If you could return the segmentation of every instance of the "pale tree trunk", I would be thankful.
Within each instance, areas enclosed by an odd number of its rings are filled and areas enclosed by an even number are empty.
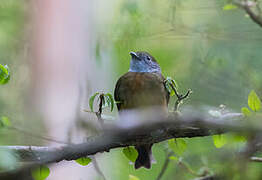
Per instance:
[[[96,39],[94,13],[94,1],[76,0],[40,0],[34,3],[33,23],[34,22],[32,50],[32,80],[32,84],[34,95],[34,105],[39,109],[44,121],[49,134],[52,138],[67,141],[69,133],[73,128],[76,120],[79,116],[83,116],[83,111],[88,98],[94,90],[102,87],[104,79],[100,77],[104,76],[101,70],[96,67],[94,50],[96,46]],[[57,165],[51,169],[51,173],[48,179],[53,180],[62,179],[66,180],[86,178],[84,179],[94,179],[96,174],[91,164],[87,167],[82,167],[74,162],[57,163]],[[80,142],[85,138],[78,133],[77,136],[69,137],[75,142]],[[50,145],[56,145],[51,142]],[[87,113],[84,116],[89,116]]]

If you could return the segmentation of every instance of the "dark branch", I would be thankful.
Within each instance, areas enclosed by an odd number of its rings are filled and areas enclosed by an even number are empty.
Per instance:
[[[101,115],[102,115],[103,107],[104,102],[105,104],[105,98],[103,92],[101,95],[100,93],[99,100],[99,108],[97,113],[96,111],[96,114],[98,121],[102,126],[103,124],[104,123]]]
[[[74,160],[86,156],[93,155],[99,152],[108,152],[110,149],[135,145],[140,144],[156,143],[173,138],[187,138],[207,136],[222,133],[229,131],[240,132],[245,132],[249,131],[253,133],[262,130],[259,128],[251,126],[247,127],[242,123],[238,121],[234,122],[229,121],[227,116],[224,116],[218,120],[217,118],[211,119],[204,119],[200,117],[169,117],[164,120],[160,120],[158,121],[154,120],[149,123],[143,123],[130,127],[119,127],[122,125],[105,125],[103,134],[88,139],[88,141],[80,144],[74,144],[57,147],[46,147],[24,146],[2,146],[2,148],[12,149],[19,154],[22,161],[33,161],[42,164],[51,163],[66,160]],[[239,114],[236,114],[235,117],[239,117]]]
[[[235,1],[235,4],[241,8],[245,10],[245,11],[253,21],[261,27],[262,27],[262,19],[261,14],[256,14],[252,8],[253,7],[257,8],[259,11],[259,8],[257,4],[257,2],[254,2],[245,0],[241,2]]]
[[[176,85],[174,84],[176,84],[174,80],[171,80],[172,82],[173,83],[169,83],[169,84],[174,92],[177,98],[177,100],[175,102],[174,108],[174,112],[175,112],[177,111],[180,104],[184,99],[188,98],[188,96],[193,92],[191,91],[193,90],[189,89],[186,94],[182,95],[184,94],[179,94],[176,87],[175,87]],[[166,81],[165,82],[166,84]]]
[[[139,144],[157,143],[172,138],[182,138],[186,137],[188,138],[206,136],[223,133],[228,131],[239,132],[247,132],[254,133],[261,132],[262,128],[255,126],[254,127],[249,124],[245,124],[246,121],[239,120],[243,117],[239,114],[228,114],[218,118],[205,117],[196,115],[191,117],[179,116],[172,116],[165,118],[154,115],[155,118],[136,125],[130,126],[125,126],[122,124],[117,124],[111,125],[105,124],[102,134],[88,139],[88,141],[80,144],[74,144],[57,147],[13,146],[0,147],[13,150],[17,154],[20,156],[21,161],[29,161],[32,165],[25,167],[27,168],[38,165],[58,162],[64,160],[74,160],[83,157],[93,155],[100,152],[108,152],[112,149],[121,147],[132,146]],[[0,172],[0,180],[3,176]],[[235,118],[239,119],[234,121]]]

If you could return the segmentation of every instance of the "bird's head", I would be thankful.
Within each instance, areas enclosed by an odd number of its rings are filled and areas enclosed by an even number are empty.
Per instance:
[[[161,73],[161,70],[159,65],[156,61],[153,56],[146,52],[139,51],[137,52],[130,52],[131,58],[130,67],[129,71],[132,72],[145,72],[152,73],[154,72]]]

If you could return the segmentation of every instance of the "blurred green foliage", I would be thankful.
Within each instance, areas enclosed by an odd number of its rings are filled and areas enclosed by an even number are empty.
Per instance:
[[[248,98],[248,105],[252,111],[253,110],[255,112],[257,112],[261,110],[261,102],[259,98],[255,92],[256,91],[252,90],[249,95]]]
[[[12,151],[11,151],[7,149],[4,149],[0,150],[0,160],[1,158],[0,165],[0,171],[10,170],[14,170],[18,165],[17,164],[17,158]],[[10,73],[7,65],[1,65],[0,63],[0,85],[7,84],[10,78]],[[8,117],[0,115],[0,131],[4,130],[2,129],[8,127],[12,124],[11,123]],[[1,142],[1,138],[0,140]]]
[[[261,56],[262,29],[258,26],[240,9],[233,6],[231,0],[143,0],[116,0],[113,9],[114,17],[105,23],[105,27],[99,30],[99,39],[96,46],[96,58],[100,59],[104,47],[109,47],[114,69],[112,75],[115,81],[129,69],[129,51],[146,50],[155,57],[159,63],[165,76],[170,76],[177,81],[181,90],[192,89],[195,93],[184,103],[198,109],[203,109],[224,104],[228,108],[239,113],[241,108],[249,106],[254,112],[258,106],[248,103],[248,94],[252,88],[257,92],[257,98],[253,95],[253,99],[262,98],[262,65]],[[27,0],[0,0],[0,64],[8,64],[12,70],[12,78],[6,86],[1,86],[0,101],[0,116],[7,116],[21,124],[26,123],[25,127],[36,131],[39,126],[35,126],[36,121],[26,118],[26,112],[32,112],[23,106],[24,96],[28,89],[30,77],[26,66],[20,60],[26,51],[27,43],[24,37],[25,33],[30,33],[30,27],[25,19],[29,5]],[[240,174],[239,168],[234,161],[234,151],[239,151],[244,144],[245,138],[232,134],[232,140],[228,141],[230,135],[226,135],[228,143],[221,143],[221,137],[216,137],[216,146],[221,148],[216,148],[212,137],[187,139],[186,144],[182,143],[183,151],[180,156],[187,165],[195,172],[207,171],[210,173],[222,171],[231,175],[237,172],[232,179],[261,179],[261,173],[262,163],[247,163],[246,171]],[[150,170],[140,169],[135,171],[132,164],[128,164],[130,160],[123,156],[120,149],[111,150],[103,159],[104,165],[103,171],[108,179],[136,179],[151,180],[157,177],[166,158],[167,141],[154,145],[153,152],[156,162]],[[197,176],[180,167],[175,155],[162,179],[192,179]],[[33,142],[28,138],[10,133],[1,140],[1,144],[18,144],[12,139],[17,138],[17,142],[27,139],[29,144]],[[168,145],[176,150],[175,140],[171,140]],[[248,108],[241,109],[246,114],[250,113]],[[7,166],[13,166],[15,161],[9,160],[12,164]],[[7,133],[3,130],[0,135]],[[111,97],[107,96],[109,103]],[[235,143],[237,138],[240,143]],[[107,12],[102,15],[107,16]],[[26,28],[29,32],[24,32]],[[3,156],[7,158],[12,156]]]
[[[11,78],[5,86],[1,86],[0,101],[0,115],[9,117],[14,125],[19,126],[23,129],[33,129],[37,133],[46,131],[43,127],[39,125],[41,122],[39,117],[33,115],[32,109],[29,109],[29,106],[25,106],[25,102],[29,100],[25,98],[31,96],[29,89],[30,80],[31,80],[28,62],[29,62],[29,53],[30,45],[29,41],[31,41],[32,25],[27,17],[32,11],[33,7],[28,0],[1,0],[0,3],[0,64],[8,64],[8,66],[11,70]],[[0,136],[5,137],[1,140],[0,144],[5,144],[12,145],[21,143],[30,145],[33,141],[36,144],[42,144],[42,141],[36,138],[27,136],[14,131],[2,130],[0,132]],[[30,33],[30,38],[27,37]]]
[[[138,154],[137,150],[133,147],[125,147],[125,149],[124,147],[122,151],[123,153],[127,158],[128,159],[132,162],[134,163],[136,160],[138,156]]]
[[[49,168],[45,165],[42,165],[34,169],[32,169],[31,173],[34,180],[44,180],[49,176],[50,172]]]
[[[187,148],[187,144],[185,140],[181,138],[176,138],[178,139],[172,139],[168,140],[168,145],[171,150],[176,154],[174,155],[180,156],[185,152]]]
[[[188,104],[202,105],[201,104],[216,106],[220,104],[225,104],[232,108],[237,109],[246,102],[245,96],[251,88],[261,89],[261,79],[257,77],[262,75],[258,69],[261,65],[261,61],[257,61],[261,55],[260,47],[261,35],[261,29],[253,22],[249,18],[245,17],[245,13],[239,9],[228,11],[222,9],[228,3],[225,1],[209,1],[205,0],[197,1],[192,0],[180,1],[165,0],[160,2],[158,1],[137,1],[121,1],[117,14],[113,20],[115,22],[111,36],[113,44],[115,66],[118,71],[117,77],[127,71],[129,63],[129,56],[128,52],[132,50],[142,50],[149,51],[160,63],[163,73],[177,80],[181,87],[185,89],[189,87],[195,92]]]
[[[0,84],[6,84],[10,79],[10,73],[7,65],[4,65],[0,64]]]
[[[103,32],[109,40],[109,45],[112,50],[112,57],[116,71],[115,80],[129,69],[129,52],[141,50],[147,51],[157,59],[165,76],[170,76],[176,80],[182,92],[189,88],[194,92],[182,108],[188,105],[200,110],[206,109],[223,104],[232,111],[240,112],[242,107],[248,105],[248,94],[252,88],[257,92],[258,97],[262,97],[262,53],[261,49],[262,35],[262,29],[247,16],[244,11],[234,6],[230,0],[167,0],[159,1],[119,0],[114,11],[115,15],[107,29],[112,31]],[[245,137],[230,134],[219,136],[188,139],[186,151],[182,155],[184,161],[196,172],[208,169],[209,174],[219,171],[237,171],[237,166],[233,161],[232,151],[238,151],[245,144]],[[128,179],[129,173],[143,180],[155,179],[160,171],[166,156],[166,143],[161,143],[153,146],[153,153],[157,163],[153,165],[151,170],[140,169],[136,172],[126,160],[114,151],[110,153],[112,159],[117,158],[117,163],[110,163],[117,172],[106,172],[114,179]],[[163,179],[192,179],[196,176],[183,169],[174,160],[168,167]],[[232,179],[240,179],[244,177],[248,179],[259,179],[260,175],[257,171],[262,165],[251,163],[248,168],[245,176],[235,175]],[[171,98],[171,107],[175,100]],[[224,163],[225,159],[229,163]],[[230,156],[231,158],[224,158]]]
[[[215,135],[211,136],[213,137],[214,144],[217,148],[221,148],[222,147],[227,143],[226,136],[222,134],[223,135]]]

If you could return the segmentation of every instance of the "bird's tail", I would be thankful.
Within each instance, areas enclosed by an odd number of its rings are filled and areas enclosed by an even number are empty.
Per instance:
[[[147,144],[149,145],[140,145],[135,147],[138,152],[138,156],[135,162],[135,169],[141,168],[142,167],[146,167],[144,168],[150,169],[151,167],[151,156],[152,152],[151,150],[152,144]]]

